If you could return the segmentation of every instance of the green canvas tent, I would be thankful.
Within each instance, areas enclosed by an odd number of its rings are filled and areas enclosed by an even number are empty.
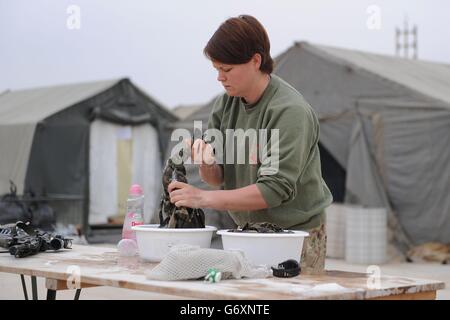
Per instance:
[[[89,225],[106,223],[109,216],[123,215],[127,191],[131,183],[139,183],[143,185],[146,199],[147,222],[159,203],[162,161],[170,134],[166,125],[179,119],[128,79],[113,80],[64,85],[16,91],[8,91],[0,95],[0,195],[9,192],[9,179],[18,186],[19,195],[31,190],[39,196],[45,196],[56,211],[57,219],[60,223],[82,224],[86,231]]]

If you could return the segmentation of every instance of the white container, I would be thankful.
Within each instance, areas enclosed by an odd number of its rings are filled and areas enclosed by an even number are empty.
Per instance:
[[[355,207],[346,212],[346,239],[345,258],[347,262],[361,264],[381,264],[386,262],[387,236],[387,211],[383,208],[371,208]]]
[[[310,235],[306,232],[302,231],[293,231],[293,233],[257,233],[235,232],[228,232],[228,230],[220,230],[216,233],[221,235],[224,250],[239,250],[244,252],[246,258],[254,265],[261,265],[276,266],[280,263],[289,259],[293,259],[300,262],[304,238]]]
[[[334,203],[326,208],[326,228],[327,238],[326,253],[327,257],[341,259],[345,259],[345,237],[346,211],[348,206]]]
[[[143,260],[154,262],[160,262],[169,251],[172,246],[179,244],[183,244],[196,245],[202,248],[209,248],[211,244],[212,235],[218,229],[212,226],[207,226],[204,228],[159,228],[159,224],[152,224],[148,225],[133,226],[132,228],[136,233],[139,255]]]

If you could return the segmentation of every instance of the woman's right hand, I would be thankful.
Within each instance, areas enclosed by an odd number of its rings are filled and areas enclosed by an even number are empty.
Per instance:
[[[186,141],[188,148],[191,148],[191,155],[192,163],[196,164],[200,164],[199,169],[199,173],[201,180],[212,186],[220,186],[223,182],[223,168],[219,165],[216,164],[216,160],[214,155],[214,151],[211,145],[206,143],[201,139],[196,139],[192,145],[190,140]]]
[[[204,140],[200,139],[196,139],[192,145],[191,146],[190,140],[187,142],[189,147],[191,147],[191,158],[194,164],[207,165],[211,165],[215,163],[214,151],[211,145],[204,142]]]

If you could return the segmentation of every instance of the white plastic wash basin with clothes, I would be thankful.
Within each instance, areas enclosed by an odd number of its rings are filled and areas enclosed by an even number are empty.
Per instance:
[[[136,234],[139,256],[144,260],[152,262],[160,262],[174,245],[183,244],[195,245],[204,248],[210,248],[212,235],[218,229],[212,226],[205,226],[205,228],[159,228],[159,224],[151,224],[147,225],[141,225],[132,227]]]
[[[276,266],[280,263],[285,261],[291,259],[301,262],[301,253],[303,246],[304,238],[310,235],[308,232],[291,230],[290,233],[260,233],[238,232],[229,232],[229,230],[219,230],[216,234],[221,235],[224,250],[239,250],[243,251],[247,259],[254,265],[261,265]]]

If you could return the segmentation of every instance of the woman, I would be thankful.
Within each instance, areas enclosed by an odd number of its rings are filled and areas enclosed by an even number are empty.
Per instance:
[[[269,143],[271,151],[265,153],[256,160],[243,163],[216,163],[204,160],[199,167],[200,176],[207,183],[213,186],[221,186],[223,190],[202,190],[181,182],[174,182],[169,185],[168,189],[172,203],[178,206],[227,210],[237,225],[242,226],[247,222],[271,222],[288,229],[309,231],[310,235],[304,242],[301,262],[302,272],[311,273],[321,273],[324,269],[326,249],[325,216],[324,210],[332,201],[331,193],[322,178],[318,144],[319,138],[319,124],[315,113],[299,92],[276,75],[271,74],[273,70],[273,61],[270,55],[270,43],[264,27],[253,16],[243,15],[225,21],[217,30],[206,45],[204,52],[218,73],[218,78],[226,92],[216,100],[207,128],[220,130],[223,134],[225,147],[224,156],[240,148],[232,145],[233,150],[228,149],[230,138],[226,134],[226,130],[253,130],[271,132]],[[211,147],[198,138],[193,145],[192,155],[208,151],[211,158]],[[275,153],[271,147],[277,148]],[[249,152],[250,145],[245,151]]]

